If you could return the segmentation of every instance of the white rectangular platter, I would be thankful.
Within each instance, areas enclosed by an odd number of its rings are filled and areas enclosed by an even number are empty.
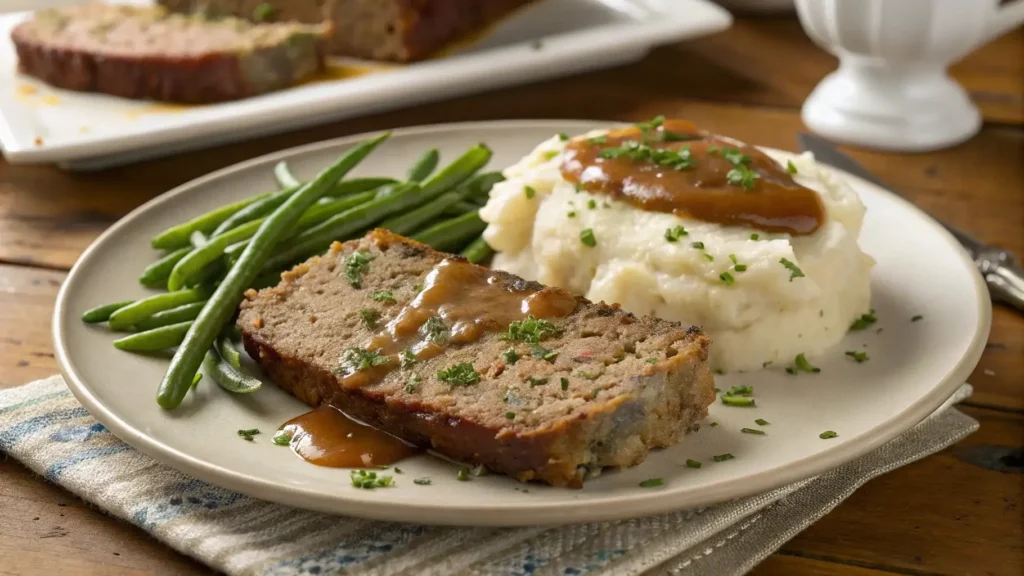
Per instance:
[[[385,65],[349,60],[332,60],[330,73],[321,81],[310,82],[282,91],[235,102],[201,106],[175,106],[56,89],[17,72],[17,57],[9,38],[12,27],[30,16],[26,13],[0,15],[0,144],[9,163],[57,163],[68,169],[97,169],[404,106],[625,63],[639,59],[653,46],[706,35],[726,29],[732,22],[728,12],[707,0],[541,0],[504,20],[476,42],[447,56],[409,65]]]

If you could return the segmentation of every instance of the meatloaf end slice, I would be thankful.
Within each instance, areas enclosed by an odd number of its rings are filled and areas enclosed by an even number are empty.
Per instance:
[[[18,54],[20,71],[58,87],[72,90],[100,92],[128,98],[196,104],[235,100],[287,87],[324,69],[324,43],[331,30],[331,25],[269,24],[259,25],[233,18],[214,20],[168,13],[161,8],[87,4],[39,11],[32,18],[12,29],[11,38]]]
[[[208,13],[263,20],[313,22],[328,20],[335,24],[334,33],[328,45],[328,51],[333,54],[380,60],[407,62],[427,58],[455,41],[480,31],[518,8],[536,0],[158,0],[161,4],[172,10],[184,12],[202,11]]]
[[[325,256],[315,257],[284,274],[279,286],[247,293],[238,321],[246,350],[278,385],[313,407],[328,403],[382,430],[456,460],[478,464],[525,481],[538,480],[560,486],[580,487],[585,477],[605,467],[627,467],[642,463],[651,448],[672,446],[704,419],[715,395],[707,361],[709,340],[699,329],[648,317],[638,318],[617,308],[576,297],[577,307],[570,316],[549,319],[561,332],[534,345],[504,340],[500,333],[487,332],[476,342],[447,348],[441,355],[389,373],[380,381],[360,388],[345,388],[336,372],[347,349],[363,346],[418,294],[432,269],[450,255],[379,229],[359,240],[334,244]],[[438,378],[438,372],[463,361],[471,363],[481,379],[471,386],[452,386]],[[346,263],[355,250],[372,257],[359,288],[345,280]],[[555,290],[497,271],[498,283],[515,290]],[[380,317],[375,327],[367,326],[359,311],[372,310]],[[373,299],[381,291],[388,291],[395,301]],[[512,348],[517,361],[505,353]]]

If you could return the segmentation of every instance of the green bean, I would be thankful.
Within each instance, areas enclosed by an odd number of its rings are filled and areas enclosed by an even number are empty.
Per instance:
[[[192,389],[195,389],[201,380],[202,378],[202,373],[198,372],[197,372],[193,379],[191,386]]]
[[[238,342],[242,340],[241,332],[236,323],[230,322],[221,329],[220,337],[227,338],[233,342]]]
[[[412,207],[422,202],[422,191],[414,182],[395,185],[396,192],[389,195],[381,195],[370,201],[340,213],[290,239],[287,246],[268,260],[265,266],[265,270],[274,270],[286,267],[298,260],[324,250],[336,239],[345,239],[371,226],[390,215]]]
[[[414,235],[411,238],[428,245],[439,251],[447,251],[455,249],[462,243],[471,238],[478,236],[486,227],[486,223],[479,218],[478,212],[473,211],[452,219],[444,221]]]
[[[241,356],[230,339],[225,337],[221,337],[216,341],[215,345],[222,359],[229,363],[233,368],[241,368]]]
[[[298,186],[277,192],[258,202],[252,204],[236,213],[226,220],[213,232],[212,236],[216,236],[249,221],[266,216],[279,206],[298,190]],[[329,204],[340,198],[376,189],[386,185],[395,183],[395,179],[376,177],[372,178],[359,178],[337,182],[324,196],[318,200],[317,204]]]
[[[251,238],[259,229],[266,219],[260,219],[249,222],[213,238],[206,244],[200,248],[191,252],[176,264],[169,275],[167,286],[168,290],[180,290],[190,278],[202,271],[205,267],[218,259],[223,253],[225,248],[234,243]]]
[[[271,193],[264,198],[247,206],[235,213],[219,224],[215,230],[211,233],[211,236],[217,236],[240,225],[264,216],[270,213],[290,197],[295,191],[299,189],[299,186],[293,186],[280,191]]]
[[[242,373],[220,358],[215,349],[208,349],[202,360],[202,365],[207,374],[224,389],[233,393],[252,393],[258,391],[263,384],[260,380]]]
[[[207,236],[200,231],[196,230],[197,231],[193,231],[189,238],[190,244],[194,249],[198,249],[205,245],[209,240]]]
[[[485,260],[493,253],[493,249],[489,246],[482,236],[475,240],[461,252],[461,255],[471,262],[477,264]]]
[[[492,154],[491,150],[481,143],[474,146],[423,184],[418,192],[401,186],[396,186],[390,191],[381,191],[373,201],[334,216],[318,225],[303,232],[291,240],[288,247],[267,261],[266,270],[282,269],[300,259],[324,250],[335,240],[343,239],[378,222],[388,216],[409,208],[427,203],[462,183],[469,178],[488,162]]]
[[[197,317],[199,313],[206,304],[206,300],[202,300],[155,313],[151,316],[140,321],[135,325],[135,329],[141,331],[149,330],[172,324],[193,320]]]
[[[249,245],[221,283],[188,332],[182,344],[178,348],[160,385],[157,395],[158,404],[167,410],[177,408],[188,392],[191,381],[222,327],[234,313],[243,297],[243,291],[249,287],[260,273],[267,258],[287,232],[310,206],[333,184],[354,167],[391,133],[385,134],[355,146],[292,196],[263,222]]]
[[[454,191],[445,193],[433,200],[411,211],[391,217],[379,224],[379,227],[389,230],[397,234],[408,235],[443,213],[452,206],[460,204],[463,199],[478,192],[482,186],[490,187],[492,184],[489,178],[489,174],[481,174],[473,177],[459,185]],[[470,208],[459,213],[478,209],[474,204]]]
[[[374,199],[378,193],[371,191],[332,200],[324,204],[316,203],[304,212],[299,221],[294,226],[290,236],[298,234],[312,226],[326,220],[332,216],[370,201]],[[231,260],[236,259],[248,244],[248,239],[231,244],[223,249],[223,253]],[[208,259],[211,255],[204,255]]]
[[[500,172],[489,172],[478,175],[474,178],[472,191],[468,197],[469,200],[480,205],[486,204],[489,198],[489,193],[494,185],[505,180],[504,175]]]
[[[165,287],[171,271],[178,262],[194,249],[190,245],[171,252],[145,268],[139,278],[139,282],[143,285],[149,287]]]
[[[187,332],[193,323],[191,320],[125,336],[113,342],[114,347],[120,350],[136,352],[151,352],[175,347],[183,341]],[[191,378],[189,382],[191,387]]]
[[[135,302],[132,300],[128,300],[99,306],[86,311],[81,317],[83,322],[88,323],[99,323],[107,321],[113,313]]]
[[[427,178],[435,169],[439,161],[439,153],[437,149],[431,149],[422,155],[412,166],[409,170],[407,176],[408,180],[414,182],[421,182]]]
[[[274,175],[279,185],[283,188],[294,188],[302,185],[302,182],[297,179],[291,172],[286,162],[281,160],[274,168]]]
[[[114,312],[110,317],[108,321],[110,328],[116,330],[125,330],[159,312],[171,309],[180,306],[203,300],[209,297],[210,291],[205,288],[190,288],[172,292],[159,294],[139,300]]]
[[[173,227],[162,232],[152,239],[152,247],[156,249],[169,250],[175,250],[189,246],[189,239],[192,232],[197,230],[207,234],[211,232],[221,223],[235,213],[249,205],[270,195],[272,193],[265,193],[224,206],[196,217],[182,224]]]
[[[447,208],[442,214],[444,216],[459,216],[468,212],[476,211],[481,208],[477,205],[467,201],[460,201]]]

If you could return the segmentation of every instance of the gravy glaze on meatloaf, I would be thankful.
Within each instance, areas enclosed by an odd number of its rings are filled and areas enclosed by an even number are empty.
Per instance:
[[[650,449],[678,444],[686,432],[697,429],[714,397],[713,379],[707,364],[709,339],[698,329],[649,317],[636,317],[613,306],[600,304],[502,272],[490,271],[387,231],[376,230],[359,240],[334,244],[325,256],[315,257],[285,273],[279,286],[246,293],[238,321],[246,350],[277,384],[311,406],[333,405],[358,420],[457,461],[479,464],[524,481],[537,480],[560,486],[576,487],[605,467],[622,468],[642,463]],[[539,342],[516,341],[507,326],[480,324],[472,338],[460,338],[454,319],[451,340],[431,354],[422,353],[412,365],[400,366],[397,355],[384,364],[363,364],[364,372],[344,369],[350,349],[368,350],[420,308],[442,269],[455,265],[465,274],[486,277],[486,288],[521,296],[526,303],[534,294],[570,303],[548,319],[553,329],[544,332]],[[467,362],[480,377],[456,384],[444,377],[443,371]]]
[[[330,24],[255,24],[237,18],[207,19],[200,15],[171,14],[161,7],[135,7],[92,3],[39,11],[29,20],[15,27],[10,34],[19,58],[19,70],[60,88],[106,93],[127,98],[157,100],[191,104],[209,103],[239,99],[287,87],[324,69],[324,43],[331,30]]]

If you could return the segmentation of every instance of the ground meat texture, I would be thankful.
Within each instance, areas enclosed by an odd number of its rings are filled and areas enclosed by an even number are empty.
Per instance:
[[[445,348],[444,354],[389,373],[380,381],[360,388],[345,389],[335,372],[346,349],[363,346],[418,293],[431,269],[449,255],[379,229],[359,240],[335,244],[325,256],[316,257],[284,274],[279,286],[248,293],[238,320],[246,349],[277,384],[311,406],[331,403],[355,417],[392,434],[456,460],[476,464],[524,480],[537,480],[560,486],[580,487],[585,477],[605,467],[627,467],[641,463],[651,448],[671,446],[699,425],[714,397],[713,380],[707,364],[709,339],[698,329],[647,317],[638,318],[617,308],[577,298],[577,310],[567,317],[549,319],[562,333],[542,340],[541,346],[558,354],[550,359],[536,358],[531,344],[503,340],[498,332],[489,332],[473,343]],[[468,361],[480,375],[479,383],[455,387],[437,378],[439,370]],[[345,259],[357,249],[373,256],[358,289],[345,279]],[[499,272],[500,284],[541,289],[540,285]],[[377,328],[369,328],[358,312],[366,308],[380,313]],[[380,290],[390,291],[395,301],[378,302],[371,295]],[[520,358],[511,364],[502,356],[511,346]],[[420,380],[409,386],[412,374]]]
[[[452,42],[483,29],[519,7],[535,0],[233,0],[159,0],[160,4],[178,12],[198,12],[262,20],[310,22],[332,21],[334,25],[334,33],[329,43],[329,51],[333,54],[373,59],[406,62],[426,58]]]
[[[60,88],[107,93],[128,98],[199,104],[239,99],[287,87],[324,69],[324,44],[331,31],[329,24],[254,24],[246,20],[231,18],[212,20],[199,15],[169,14],[165,9],[99,4],[40,10],[29,20],[15,27],[11,34],[19,59],[19,70]]]

